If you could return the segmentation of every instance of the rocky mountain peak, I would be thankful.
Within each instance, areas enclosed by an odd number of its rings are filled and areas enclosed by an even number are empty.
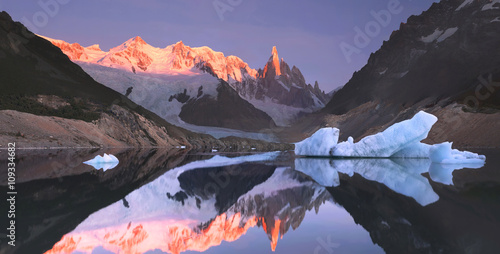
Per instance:
[[[96,51],[103,51],[100,49],[100,45],[99,44],[96,44],[92,45],[88,47],[86,47],[86,49]]]
[[[278,54],[276,46],[273,46],[272,51],[272,56],[278,58]]]
[[[178,40],[178,42],[174,44],[174,51],[181,49],[185,47],[185,45],[181,39],[179,42]]]
[[[128,49],[129,48],[133,49],[144,48],[145,46],[149,46],[141,37],[137,36],[133,38],[131,38],[122,44],[110,50],[113,51],[123,51]]]
[[[272,54],[268,61],[268,62],[264,68],[263,77],[269,76],[271,77],[280,76],[281,74],[280,61],[276,47],[275,45],[272,50]]]
[[[133,42],[139,45],[144,45],[148,44],[139,36],[135,36],[137,37],[133,38]]]
[[[293,79],[296,80],[296,84],[302,87],[304,87],[306,83],[305,79],[299,68],[295,66],[293,66],[291,72]]]

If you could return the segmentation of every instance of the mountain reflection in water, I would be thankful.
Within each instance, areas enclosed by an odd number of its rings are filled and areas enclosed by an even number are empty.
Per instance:
[[[125,197],[123,201],[119,201],[91,215],[72,232],[66,235],[46,253],[70,253],[75,251],[90,252],[98,246],[116,253],[142,253],[155,249],[170,253],[179,253],[190,250],[202,252],[225,241],[230,242],[237,240],[252,227],[261,227],[268,236],[271,243],[271,250],[275,250],[280,236],[284,236],[290,228],[297,229],[304,218],[307,211],[314,208],[318,210],[320,205],[327,201],[331,201],[331,196],[325,188],[319,185],[306,176],[288,167],[278,167],[270,165],[250,163],[248,161],[273,159],[274,153],[236,158],[215,157],[202,163],[195,162],[170,170],[154,181],[134,191]]]
[[[93,253],[105,250],[115,253],[179,253],[187,252],[230,253],[248,248],[248,253],[256,252],[299,253],[307,252],[388,253],[460,253],[470,249],[474,253],[495,253],[500,247],[495,238],[500,232],[499,174],[493,168],[500,165],[496,160],[486,165],[436,165],[426,160],[362,159],[354,160],[310,159],[302,158],[281,160],[279,153],[267,153],[233,158],[203,155],[173,168],[101,209],[97,209],[57,242],[45,253]],[[267,248],[254,235],[267,235]],[[105,173],[118,174],[120,167]]]

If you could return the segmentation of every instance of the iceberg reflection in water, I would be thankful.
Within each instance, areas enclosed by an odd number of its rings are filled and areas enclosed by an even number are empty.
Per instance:
[[[422,174],[428,172],[433,181],[449,185],[453,185],[453,171],[465,168],[480,168],[484,166],[484,162],[472,164],[448,164],[434,163],[429,159],[400,159],[396,158],[390,159],[326,159],[304,158],[297,158],[295,161],[295,170],[300,171],[310,176],[318,183],[327,187],[336,187],[340,185],[339,173],[347,174],[351,177],[356,173],[368,180],[375,181],[383,184],[392,190],[398,193],[415,199],[420,205],[424,206],[438,201],[439,197],[433,190],[428,180]]]

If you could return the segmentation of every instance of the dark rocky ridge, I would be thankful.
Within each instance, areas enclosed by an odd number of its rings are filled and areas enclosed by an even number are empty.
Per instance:
[[[483,6],[492,2],[488,0],[474,1],[457,12],[456,10],[463,1],[457,0],[444,0],[439,3],[434,3],[429,9],[418,16],[411,16],[406,23],[401,24],[400,29],[392,34],[389,40],[385,42],[379,50],[371,55],[366,66],[354,74],[351,80],[335,94],[323,111],[334,114],[342,114],[367,102],[376,101],[386,106],[408,108],[426,99],[433,103],[445,100],[463,103],[465,98],[469,95],[474,94],[476,87],[480,84],[478,80],[481,76],[491,74],[493,80],[500,81],[500,33],[500,22],[491,22],[500,15],[500,9],[482,10]],[[459,28],[454,34],[442,41],[423,42],[422,38],[430,35],[438,29],[443,32],[451,28]],[[500,94],[497,88],[488,100],[480,101],[482,105],[500,106]]]

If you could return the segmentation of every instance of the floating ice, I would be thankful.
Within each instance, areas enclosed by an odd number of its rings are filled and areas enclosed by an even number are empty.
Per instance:
[[[345,142],[337,143],[339,138],[339,130],[335,128],[324,128],[319,130],[310,137],[300,142],[295,145],[295,151],[296,155],[313,156],[354,157],[390,158],[388,157],[413,158],[431,158],[434,163],[477,163],[484,162],[486,158],[484,156],[469,152],[463,152],[451,149],[451,143],[446,143],[435,145],[428,145],[419,142],[427,137],[429,132],[438,119],[434,115],[421,111],[411,119],[397,123],[391,126],[384,131],[364,138],[355,144],[351,137]]]
[[[111,169],[115,167],[119,164],[119,160],[113,155],[104,153],[104,155],[103,156],[97,155],[94,159],[87,161],[83,162],[86,164],[92,166],[97,170],[101,169],[101,168],[105,171],[109,169]]]
[[[483,163],[486,159],[484,155],[478,155],[474,153],[468,152],[466,151],[462,152],[452,148],[452,143],[448,142],[443,143],[434,145],[429,148],[430,159],[435,163],[448,164],[474,164]]]
[[[322,128],[316,132],[310,137],[300,142],[295,145],[295,153],[299,155],[320,156],[329,156],[332,148],[336,146],[338,142],[339,136],[339,130],[336,128]]]

